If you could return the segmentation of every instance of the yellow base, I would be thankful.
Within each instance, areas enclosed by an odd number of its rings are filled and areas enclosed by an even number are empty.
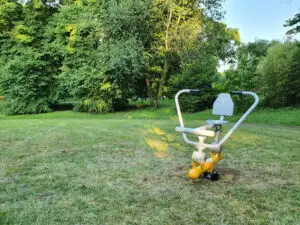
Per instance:
[[[219,162],[219,161],[223,159],[223,155],[219,152],[215,153],[214,152],[210,152],[210,158],[209,158],[204,162],[200,162],[199,164],[193,161],[192,164],[192,170],[191,168],[188,174],[189,178],[193,179],[197,179],[198,178],[205,172],[213,172],[215,164]]]

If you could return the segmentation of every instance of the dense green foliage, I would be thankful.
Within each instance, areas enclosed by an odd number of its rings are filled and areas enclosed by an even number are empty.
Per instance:
[[[265,97],[265,104],[269,106],[275,107],[279,107],[293,105],[300,105],[300,69],[299,71],[300,63],[299,59],[300,53],[300,43],[296,42],[292,43],[288,42],[283,44],[279,43],[269,48],[267,55],[264,59],[259,66],[258,70],[261,74],[262,78],[262,91]]]
[[[181,107],[183,111],[194,112],[205,109],[211,106],[217,94],[215,90],[211,87],[217,73],[217,62],[216,58],[212,57],[206,57],[203,55],[202,57],[200,56],[190,64],[185,64],[181,74],[172,76],[170,82],[169,95],[173,97],[176,93],[178,91],[182,89],[199,89],[200,86],[200,92],[192,95],[188,94],[181,96]]]
[[[7,113],[12,114],[35,113],[46,112],[51,111],[51,105],[57,100],[56,91],[56,77],[57,71],[53,64],[52,56],[47,53],[44,48],[44,37],[43,35],[45,26],[51,16],[56,11],[56,7],[51,7],[47,4],[36,0],[27,2],[24,6],[15,1],[10,1],[3,1],[1,9],[2,13],[1,18],[2,31],[0,35],[1,46],[0,51],[1,56],[0,60],[1,88],[5,96],[7,105]]]
[[[295,13],[294,17],[286,21],[286,24],[283,26],[289,27],[293,27],[286,33],[289,34],[295,34],[300,32],[300,12],[296,14]]]
[[[212,93],[212,78],[216,74],[217,59],[227,57],[235,33],[219,21],[222,17],[222,0],[214,1],[199,0],[189,1],[134,0],[72,1],[47,1],[31,0],[21,3],[15,0],[1,1],[1,29],[0,70],[1,84],[7,103],[7,111],[11,114],[36,113],[50,111],[55,103],[66,98],[72,98],[75,103],[75,110],[91,112],[108,112],[120,109],[127,105],[129,98],[149,97],[158,108],[162,95],[169,95],[168,90],[171,84],[171,89],[175,90],[186,85],[169,82],[171,77],[177,76],[176,80],[187,80],[182,77],[193,76],[193,80],[203,80],[197,84],[208,88],[208,92]],[[206,54],[210,54],[209,59],[201,63],[202,67],[195,76],[191,72],[200,69],[199,60],[186,60],[200,56],[204,59]],[[209,66],[208,70],[202,69],[212,61],[214,66]],[[212,94],[207,98],[213,98]]]
[[[300,104],[299,92],[300,86],[300,57],[300,42],[289,40],[283,43],[276,41],[271,42],[262,40],[258,40],[255,42],[239,46],[237,53],[236,63],[222,75],[219,76],[219,80],[215,82],[215,86],[219,91],[246,90],[254,91],[260,95],[262,105],[275,108],[289,106],[299,106]],[[247,100],[240,98],[236,98],[237,104],[242,110],[249,106],[251,99]]]
[[[54,90],[55,90],[56,79],[49,73],[45,74],[48,68],[51,68],[51,62],[44,59],[44,55],[42,53],[36,52],[29,48],[25,48],[23,53],[14,57],[3,69],[5,76],[3,76],[3,86],[5,95],[7,98],[6,103],[7,113],[10,114],[38,113],[51,111],[51,105],[55,102],[56,98]]]
[[[299,44],[294,41],[283,43],[259,40],[252,43],[240,44],[238,29],[229,28],[222,22],[223,14],[223,0],[197,0],[185,1],[167,0],[103,0],[99,1],[89,0],[63,0],[59,1],[47,0],[29,0],[25,1],[9,0],[0,0],[0,91],[6,98],[6,113],[14,114],[38,113],[52,111],[56,104],[67,99],[73,102],[75,111],[81,111],[99,113],[117,111],[127,106],[130,99],[149,98],[152,106],[159,107],[162,97],[166,96],[170,98],[179,90],[185,88],[200,88],[202,93],[189,99],[183,96],[184,110],[192,112],[209,107],[219,91],[252,90],[259,94],[264,105],[274,107],[299,105],[299,96],[297,92],[299,85]],[[233,66],[221,75],[217,72],[218,64],[221,60]],[[293,19],[288,20],[286,26],[296,26],[290,33],[297,33],[298,14]],[[237,98],[240,108],[246,108],[250,102]]]
[[[98,112],[107,112],[116,110],[126,104],[128,99],[131,95],[133,82],[140,76],[143,67],[145,67],[143,52],[143,37],[141,32],[142,28],[145,25],[143,1],[138,5],[129,0],[119,3],[116,1],[110,1],[106,3],[94,2],[83,4],[73,4],[67,5],[61,8],[58,13],[53,16],[49,25],[49,29],[47,35],[49,39],[49,51],[56,51],[51,54],[59,54],[62,60],[60,67],[61,73],[58,75],[61,87],[61,91],[76,101],[75,109],[79,111]]]
[[[218,81],[215,83],[215,87],[222,92],[229,92],[233,90],[242,90],[255,91],[261,96],[260,88],[261,82],[261,77],[259,73],[258,75],[257,68],[259,63],[267,53],[268,48],[272,45],[268,41],[262,40],[257,40],[256,42],[245,44],[240,45],[237,50],[237,55],[235,60],[233,64],[224,74],[220,76]],[[239,97],[235,97],[236,106],[241,110],[244,110],[249,107],[249,105],[252,101],[252,99],[247,99],[243,98]]]

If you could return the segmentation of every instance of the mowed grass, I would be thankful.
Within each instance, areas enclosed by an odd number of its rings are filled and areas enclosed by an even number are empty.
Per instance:
[[[238,129],[224,146],[224,160],[219,163],[217,169],[221,175],[221,179],[215,183],[207,180],[190,181],[186,176],[191,164],[191,155],[195,148],[183,142],[180,134],[175,133],[174,129],[178,124],[173,108],[168,105],[159,110],[145,109],[102,115],[93,115],[68,112],[58,112],[46,114],[12,117],[2,116],[0,123],[0,224],[218,224],[300,224],[300,164],[299,160],[300,150],[300,127],[295,126],[299,121],[288,122],[281,125],[265,125],[253,114],[245,124]],[[202,124],[200,114],[185,115],[187,126],[196,127]],[[210,118],[208,111],[201,114]],[[269,120],[268,124],[277,123]],[[265,109],[264,114],[270,114]]]
[[[116,120],[121,119],[143,119],[147,120],[151,119],[162,120],[169,120],[178,121],[174,100],[170,99],[162,100],[162,107],[158,109],[150,108],[147,101],[141,102],[133,102],[135,109],[118,112],[103,114],[96,114],[82,113],[70,111],[58,111],[50,113],[27,115],[7,116],[3,114],[0,114],[0,120],[23,119],[85,119],[89,118],[100,119],[112,119]],[[275,125],[300,126],[300,108],[285,108],[279,109],[257,108],[247,119],[248,123],[268,124]],[[211,108],[203,111],[195,113],[184,113],[184,119],[202,121],[209,119],[217,119],[218,117],[212,115]],[[225,118],[233,122],[237,121],[241,116],[243,112],[235,112],[234,116]],[[4,102],[0,100],[0,112],[3,111],[3,107]]]

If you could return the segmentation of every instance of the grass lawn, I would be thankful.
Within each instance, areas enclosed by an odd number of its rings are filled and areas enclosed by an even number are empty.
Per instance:
[[[191,181],[186,177],[191,163],[191,155],[195,148],[184,144],[180,134],[173,131],[178,124],[173,105],[168,102],[159,110],[145,109],[102,115],[93,115],[64,111],[39,115],[17,116],[0,116],[0,224],[158,224],[300,224],[300,109],[270,110],[257,110],[234,134],[224,146],[224,160],[219,163],[217,169],[221,175],[221,180],[214,182],[206,180]],[[188,126],[197,127],[203,118],[212,118],[208,110],[202,113],[185,114]]]

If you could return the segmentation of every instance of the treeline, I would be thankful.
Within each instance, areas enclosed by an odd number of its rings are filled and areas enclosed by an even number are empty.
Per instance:
[[[220,22],[223,14],[221,0],[212,1],[208,0],[196,0],[182,1],[170,0],[166,1],[158,0],[68,0],[58,1],[42,0],[29,0],[21,2],[14,0],[0,0],[1,7],[0,18],[0,66],[1,88],[6,100],[6,111],[10,114],[38,113],[51,111],[57,102],[70,97],[75,103],[74,110],[92,112],[108,112],[121,109],[128,104],[128,99],[142,98],[149,97],[152,105],[159,107],[161,97],[169,93],[170,85],[184,87],[184,83],[175,77],[183,76],[185,80],[193,85],[189,78],[194,79],[197,84],[204,86],[211,92],[213,78],[216,74],[218,59],[231,57],[233,51],[234,43],[238,41],[238,34],[236,30],[227,28],[225,24]]]
[[[229,28],[221,22],[224,14],[222,6],[223,0],[103,0],[29,0],[25,1],[9,0],[0,0],[0,88],[5,97],[5,109],[8,114],[42,113],[52,111],[57,103],[71,98],[74,103],[74,110],[99,113],[120,110],[127,106],[129,99],[148,98],[152,106],[159,107],[162,96],[172,97],[181,88],[201,88],[201,95],[192,97],[192,101],[183,98],[185,111],[194,111],[210,106],[218,92],[242,89],[255,90],[261,95],[266,106],[278,107],[299,104],[299,94],[295,92],[299,85],[299,44],[295,42],[280,43],[260,41],[246,45],[240,45],[238,30]],[[219,60],[232,63],[233,67],[222,75],[217,71]]]
[[[295,40],[288,40],[283,43],[276,41],[257,40],[257,41],[239,46],[237,50],[237,55],[235,63],[219,77],[219,80],[215,83],[215,87],[221,91],[240,90],[251,90],[256,92],[261,97],[261,105],[274,108],[290,106],[300,106],[300,42]],[[248,106],[244,99],[237,99],[242,106]]]

